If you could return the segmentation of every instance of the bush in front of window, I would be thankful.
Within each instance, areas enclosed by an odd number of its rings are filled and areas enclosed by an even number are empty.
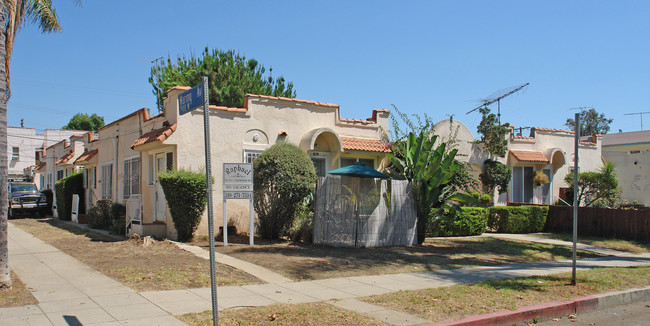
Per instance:
[[[207,203],[207,186],[205,174],[201,172],[195,172],[184,170],[159,171],[158,178],[164,192],[174,224],[178,234],[178,241],[186,242],[192,239],[194,233],[200,222]]]
[[[61,179],[55,183],[57,210],[57,214],[59,219],[68,221],[71,220],[72,202],[73,195],[75,194],[79,195],[79,206],[78,213],[85,213],[85,206],[83,182],[83,172],[78,172]]]
[[[316,176],[314,165],[306,152],[294,145],[286,142],[278,142],[265,151],[254,162],[254,207],[258,217],[258,231],[263,238],[272,239],[278,239],[292,224],[296,210],[306,196],[312,192],[315,186]]]
[[[433,217],[430,231],[430,235],[435,237],[442,236],[446,237],[461,236],[480,235],[486,231],[488,219],[488,209],[480,207],[462,207],[461,211],[448,207],[444,207],[432,213],[437,215]]]
[[[111,206],[111,219],[112,223],[108,230],[110,234],[121,235],[126,235],[126,206],[122,204],[118,203],[113,203]]]
[[[95,229],[99,229],[108,230],[112,223],[112,201],[108,200],[98,200],[92,208],[88,212],[87,218],[89,227]]]
[[[545,206],[500,206],[489,208],[488,223],[488,228],[496,232],[503,233],[528,233],[541,232],[544,230],[549,208]]]

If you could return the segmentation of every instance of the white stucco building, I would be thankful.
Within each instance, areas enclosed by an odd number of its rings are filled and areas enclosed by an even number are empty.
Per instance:
[[[515,135],[511,132],[508,141],[508,151],[505,157],[496,160],[507,165],[512,171],[512,179],[507,193],[497,195],[494,202],[498,205],[504,205],[509,202],[543,204],[554,204],[563,196],[562,189],[567,187],[564,177],[573,170],[574,154],[574,132],[565,130],[532,127],[529,136]],[[444,120],[437,123],[434,127],[434,132],[446,140],[450,139],[451,135],[455,135],[458,151],[458,159],[471,165],[477,178],[482,170],[483,164],[489,157],[489,153],[483,149],[483,145],[475,139],[470,130],[463,124],[456,120]],[[602,135],[592,136],[588,141],[581,141],[579,147],[579,168],[581,172],[596,171],[602,166],[603,160],[601,155]],[[532,180],[537,170],[548,176],[550,183],[543,185],[535,185]]]
[[[97,137],[85,139],[85,151],[75,161],[76,165],[85,166],[87,192],[86,197],[90,205],[100,199],[107,199],[118,202],[140,203],[142,220],[140,224],[132,225],[130,230],[138,233],[176,239],[176,233],[162,189],[157,179],[158,172],[165,169],[183,168],[197,171],[205,167],[204,145],[203,112],[201,108],[183,115],[178,113],[178,96],[190,88],[176,87],[168,91],[162,113],[150,117],[148,109],[142,109],[106,125],[98,130]],[[222,225],[222,163],[251,162],[267,148],[280,141],[292,142],[310,155],[319,175],[323,176],[327,171],[362,161],[371,167],[378,168],[388,149],[383,140],[384,133],[389,127],[389,110],[373,110],[370,118],[363,120],[341,118],[339,105],[304,100],[257,95],[247,95],[242,108],[210,106],[210,129],[212,162],[215,228]],[[248,231],[248,201],[230,200],[228,204],[228,218],[239,230]],[[205,217],[197,229],[197,234],[207,234],[207,222]]]
[[[636,202],[646,206],[650,206],[650,130],[644,131],[630,132],[607,134],[603,135],[603,155],[606,160],[616,164],[616,172],[622,197],[631,202]]]
[[[46,129],[41,133],[37,133],[35,128],[17,127],[8,126],[7,131],[7,142],[8,151],[7,155],[8,161],[8,179],[18,181],[34,181],[40,190],[46,187],[45,181],[40,178],[34,178],[34,169],[45,162],[43,158],[46,148],[74,135],[85,133],[85,131],[56,129]]]

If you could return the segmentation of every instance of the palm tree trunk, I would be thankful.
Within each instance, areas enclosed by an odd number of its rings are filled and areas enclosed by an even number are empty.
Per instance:
[[[8,173],[7,148],[7,86],[5,72],[5,58],[6,50],[5,46],[6,32],[6,25],[4,12],[5,6],[1,4],[0,9],[0,290],[3,289],[11,288],[10,268],[8,262],[8,223],[7,219],[8,205],[8,189],[7,185]]]

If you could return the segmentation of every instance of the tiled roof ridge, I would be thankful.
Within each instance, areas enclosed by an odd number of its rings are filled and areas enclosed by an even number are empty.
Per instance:
[[[150,142],[159,141],[164,142],[177,128],[177,123],[157,129],[155,129],[142,135],[141,137],[135,140],[131,147],[132,149],[138,146],[143,145]]]
[[[311,104],[319,106],[332,107],[336,107],[336,108],[340,107],[338,104],[328,103],[309,100],[305,100],[293,98],[281,97],[265,95],[253,94],[246,94],[246,98],[252,97],[268,99],[283,101],[287,101],[300,103]]]
[[[381,140],[377,139],[362,138],[341,136],[340,138],[342,143],[343,148],[346,150],[352,150],[363,151],[376,152],[387,153],[391,152],[389,144],[385,143]]]
[[[55,165],[67,163],[74,155],[76,153],[73,151],[65,155],[55,162]]]
[[[86,149],[75,161],[74,163],[76,164],[80,162],[84,162],[88,161],[94,157],[98,152],[98,149],[94,149],[92,150]]]

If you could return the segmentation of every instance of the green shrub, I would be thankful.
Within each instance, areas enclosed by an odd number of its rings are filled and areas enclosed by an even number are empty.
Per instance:
[[[479,235],[486,231],[488,216],[487,209],[479,207],[463,207],[460,212],[454,209],[444,208],[438,210],[437,215],[439,216],[434,217],[431,229],[431,236],[460,236]]]
[[[59,219],[68,221],[71,220],[72,202],[73,194],[79,194],[79,206],[78,213],[85,213],[85,200],[83,185],[83,173],[79,172],[58,180],[55,185],[57,208],[57,214]]]
[[[53,202],[53,191],[50,189],[45,189],[40,192],[45,195],[47,204],[47,209],[48,215],[51,214],[52,210]]]
[[[491,196],[488,194],[482,194],[478,192],[470,192],[466,193],[466,194],[474,198],[475,198],[478,203],[478,205],[475,203],[469,203],[471,202],[464,203],[460,203],[459,207],[460,206],[465,207],[489,207],[493,205],[493,201]]]
[[[544,228],[548,212],[548,207],[542,206],[522,206],[518,207],[504,206],[497,207],[489,207],[488,227],[496,232],[505,233],[525,233],[542,232]]]
[[[108,230],[113,223],[111,213],[112,202],[109,200],[98,200],[92,208],[88,212],[87,216],[88,222],[88,226],[94,229],[99,229]]]
[[[504,164],[497,161],[492,160],[488,159],[484,163],[483,173],[480,174],[479,177],[487,193],[493,193],[494,189],[499,188],[499,193],[503,193],[507,192],[508,188],[512,175],[512,171]]]
[[[298,242],[309,243],[313,243],[313,222],[315,195],[313,192],[312,194],[306,197],[296,210],[293,222],[286,235],[293,241]]]
[[[166,198],[174,224],[178,234],[178,241],[185,242],[191,240],[194,232],[200,223],[202,214],[205,210],[207,201],[207,185],[204,173],[184,170],[159,171],[158,177]]]
[[[258,231],[263,238],[276,239],[292,224],[295,211],[305,197],[309,195],[315,187],[316,175],[314,166],[307,153],[291,143],[279,142],[274,145],[261,154],[254,162],[254,206],[258,216]]]
[[[109,229],[109,233],[111,234],[118,235],[125,235],[126,233],[126,219],[124,215],[119,216],[121,217],[111,219],[113,222]]]

